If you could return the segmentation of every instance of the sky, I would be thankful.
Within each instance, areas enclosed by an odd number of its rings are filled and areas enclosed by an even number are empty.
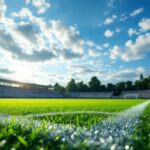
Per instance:
[[[64,85],[71,79],[74,78],[77,82],[80,81],[88,82],[92,76],[97,76],[101,82],[105,84],[109,82],[115,83],[120,81],[137,80],[142,72],[146,76],[150,75],[150,15],[149,11],[150,7],[150,0],[76,0],[0,0],[0,78],[8,79],[48,85],[49,84],[53,84],[57,82]]]

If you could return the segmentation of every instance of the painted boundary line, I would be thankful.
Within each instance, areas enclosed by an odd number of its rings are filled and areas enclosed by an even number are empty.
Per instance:
[[[121,113],[109,112],[95,111],[74,111],[72,112],[58,112],[44,113],[38,114],[26,115],[23,117],[39,117],[50,116],[61,115],[65,115],[80,114],[100,114],[104,115],[102,114],[107,115],[117,115]]]

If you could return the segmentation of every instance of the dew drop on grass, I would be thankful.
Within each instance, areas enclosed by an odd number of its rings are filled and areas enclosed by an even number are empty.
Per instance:
[[[62,140],[64,143],[66,139],[64,138],[62,138]]]
[[[6,144],[6,140],[2,140],[1,142],[0,140],[0,147],[2,147]]]
[[[97,134],[99,131],[97,130],[93,133]]]
[[[129,145],[126,145],[125,148],[125,150],[128,150],[129,149]]]
[[[100,138],[100,142],[103,143],[106,141],[102,138]]]
[[[110,149],[113,150],[117,149],[116,148],[116,144],[113,144]]]
[[[72,141],[74,138],[74,134],[72,134],[71,137]]]

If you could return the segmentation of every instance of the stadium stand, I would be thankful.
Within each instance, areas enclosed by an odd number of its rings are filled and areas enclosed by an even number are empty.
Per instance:
[[[120,96],[120,98],[147,98],[148,99],[149,98],[150,100],[150,90],[143,90],[139,91],[141,90],[138,90],[134,91],[123,91]]]
[[[31,89],[33,88],[28,89],[30,88],[25,89],[25,88],[12,87],[4,86],[0,86],[0,97],[5,97],[12,98],[10,97],[19,98],[60,98],[64,96],[60,93],[56,92],[52,92],[47,89],[48,90],[44,89],[33,89],[35,88]]]
[[[137,91],[122,91],[121,96],[120,94],[120,98],[137,98],[135,99],[140,98],[140,91],[136,90]]]
[[[10,97],[19,98],[59,98],[64,97],[63,94],[62,94],[58,92],[54,92],[49,90],[48,87],[49,86],[45,86],[36,84],[26,83],[15,81],[3,79],[0,79],[0,97],[5,97],[12,98]]]
[[[113,92],[67,92],[66,94],[65,92],[65,97],[72,98],[111,98],[111,97],[113,94]]]
[[[61,98],[65,97],[72,98],[110,98],[113,94],[113,92],[67,92],[63,93],[59,92],[56,92],[48,88],[50,87],[42,85],[41,85],[29,83],[25,83],[11,80],[4,79],[0,79],[0,97],[17,98]]]
[[[150,90],[142,90],[140,94],[140,97],[143,98],[150,98]]]

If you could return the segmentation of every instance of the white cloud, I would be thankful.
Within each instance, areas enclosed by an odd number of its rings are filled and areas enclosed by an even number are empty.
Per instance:
[[[139,77],[141,73],[145,73],[145,69],[143,67],[140,67],[136,68],[130,68],[126,69],[126,68],[112,72],[108,73],[107,72],[106,81],[110,81],[114,82],[115,80],[115,82],[124,81],[135,80],[139,79]]]
[[[92,41],[88,41],[90,40],[86,41],[87,45],[90,47],[96,46],[94,45],[96,44]]]
[[[130,16],[133,17],[137,16],[138,15],[144,11],[144,8],[139,8],[130,13]]]
[[[6,9],[7,9],[7,7],[4,2],[4,0],[0,0],[0,23],[3,18],[4,18]]]
[[[105,25],[112,24],[117,17],[118,16],[114,15],[110,18],[106,18],[104,24]]]
[[[139,73],[140,73],[140,74],[145,72],[145,69],[143,67],[139,67],[135,70]]]
[[[144,57],[148,51],[149,53],[150,51],[150,33],[145,33],[147,34],[139,35],[135,41],[136,42],[131,42],[133,41],[129,40],[125,43],[125,47],[123,48],[116,46],[114,46],[112,50],[110,52],[110,57],[111,59],[115,59],[120,58],[125,61],[129,61],[138,60],[144,58]]]
[[[43,13],[50,7],[50,4],[45,1],[47,0],[26,0],[26,4],[30,4],[30,3],[35,7],[36,7],[38,11],[37,12],[38,14],[42,14]]]
[[[121,14],[120,17],[120,21],[122,22],[126,20],[130,17],[134,17],[140,14],[144,11],[144,8],[140,8],[138,9],[137,9],[132,12],[128,15],[126,12]]]
[[[117,27],[115,31],[117,33],[119,33],[123,30],[121,28]]]
[[[85,42],[85,46],[86,44],[90,49],[94,49],[100,51],[98,50],[102,50],[102,49],[101,45],[95,43],[92,41],[88,40]]]
[[[122,29],[118,27],[113,31],[109,29],[108,29],[104,32],[104,36],[108,38],[112,37],[112,36],[116,35],[121,32]]]
[[[26,49],[24,49],[24,45],[20,45],[17,40],[13,37],[14,36],[10,34],[12,33],[6,33],[2,30],[0,30],[0,50],[4,51],[9,53],[13,59],[17,59],[19,60],[33,62],[42,61],[46,61],[50,60],[56,56],[51,52],[45,49],[45,50],[43,49],[42,51],[32,50],[32,53],[30,54],[27,53]]]
[[[14,74],[15,72],[16,71],[6,68],[0,68],[0,74]]]
[[[54,20],[50,22],[50,26],[51,25],[49,29],[49,32],[55,36],[58,41],[62,46],[63,49],[71,49],[74,53],[83,54],[84,50],[84,47],[83,49],[85,42],[85,41],[80,38],[80,34],[78,30],[73,26],[67,27],[64,25],[63,25],[61,21],[54,21]]]
[[[85,40],[80,37],[80,33],[75,26],[67,26],[63,24],[60,20],[49,20],[48,22],[43,18],[34,16],[32,12],[27,8],[22,8],[20,12],[13,12],[12,14],[13,18],[5,18],[5,20],[3,23],[4,28],[3,33],[7,31],[8,35],[15,40],[11,40],[13,44],[8,46],[11,50],[11,46],[16,47],[16,51],[15,52],[13,47],[13,51],[8,51],[15,55],[17,56],[12,58],[21,60],[20,58],[25,55],[24,59],[28,60],[32,58],[31,55],[34,54],[36,58],[37,57],[36,61],[40,60],[39,56],[40,56],[43,57],[42,61],[44,61],[44,56],[46,54],[46,50],[50,55],[51,52],[51,57],[48,57],[51,59],[46,58],[46,61],[51,61],[52,59],[50,58],[55,58],[63,60],[67,60],[80,58],[86,55],[90,57],[89,53],[85,53],[85,48],[88,49],[93,49],[94,51],[103,49],[101,47],[101,46],[93,42],[94,41]],[[19,21],[15,22],[16,16]],[[41,56],[42,51],[45,54]],[[1,35],[5,36],[5,33]],[[18,54],[16,54],[20,51],[22,51]],[[28,55],[29,59],[27,57]],[[35,60],[34,58],[33,61]]]
[[[132,28],[130,28],[129,30],[128,28],[128,32],[127,30],[129,37],[130,35],[130,37],[134,35],[138,35],[139,33],[139,32]]]
[[[75,77],[76,76],[81,77],[81,75],[87,76],[90,75],[95,74],[99,74],[100,73],[96,68],[92,68],[82,65],[71,65],[67,66],[67,67],[69,71],[69,74],[70,72],[72,76]]]
[[[139,26],[141,29],[141,31],[146,31],[150,30],[150,18],[144,18],[139,22]]]
[[[112,59],[116,59],[121,55],[122,51],[120,48],[120,46],[119,48],[116,44],[110,52],[110,58]]]
[[[26,61],[51,61],[51,59],[56,57],[57,55],[57,58],[62,58],[62,57],[67,60],[70,59],[82,57],[81,53],[85,52],[84,51],[84,46],[85,42],[80,37],[79,31],[73,26],[68,27],[64,25],[61,21],[57,21],[53,20],[54,21],[47,22],[42,18],[33,16],[32,12],[28,9],[27,8],[23,8],[20,12],[16,13],[11,13],[14,18],[14,19],[4,17],[3,21],[0,25],[3,27],[0,31],[1,33],[0,37],[1,41],[0,42],[0,49],[6,52],[9,52],[13,58],[14,59],[16,59]],[[15,22],[15,16],[22,20],[20,21],[21,22]],[[7,44],[8,39],[10,42]],[[27,21],[21,21],[25,20]]]
[[[111,8],[115,8],[114,4],[115,0],[108,0],[107,2],[107,6]]]
[[[103,43],[103,48],[108,48],[109,47],[109,43],[105,43],[104,45]]]
[[[17,35],[15,36],[20,36],[18,35],[22,36],[22,37],[30,42],[30,44],[33,43],[34,44],[38,44],[38,39],[39,33],[38,29],[37,31],[33,24],[30,23],[20,22],[14,30]]]
[[[64,50],[60,52],[60,56],[59,57],[63,60],[65,61],[66,60],[78,59],[82,57],[84,55],[77,53],[75,53],[71,51],[68,50]]]
[[[96,49],[98,50],[102,50],[102,47],[100,45],[96,45]]]
[[[30,10],[26,8],[22,8],[20,12],[16,13],[12,13],[12,15],[14,18],[5,17],[3,20],[4,21],[0,24],[4,27],[3,28],[1,31],[1,33],[3,29],[3,32],[7,32],[8,34],[9,35],[14,38],[14,41],[16,41],[16,45],[17,44],[25,49],[24,51],[29,54],[36,50],[36,51],[40,51],[48,49],[51,49],[46,46],[46,41],[45,41],[43,36],[41,35],[43,34],[41,31],[41,25],[40,20],[42,20],[43,19],[33,16],[31,11]],[[19,17],[17,18],[21,20],[16,22],[15,21],[15,17]]]
[[[122,22],[128,19],[128,17],[126,13],[127,12],[123,13],[122,13],[120,17],[120,21]]]
[[[114,32],[108,29],[109,30],[107,30],[104,32],[104,36],[108,38],[112,37],[114,34]]]
[[[28,8],[24,7],[23,7],[20,12],[16,13],[17,12],[13,12],[12,15],[14,17],[26,18],[27,17],[31,18],[32,17],[32,13]]]
[[[146,53],[150,51],[150,33],[146,33],[146,34],[138,36],[134,44],[133,42],[129,40],[130,41],[127,41],[125,45],[128,50],[124,55],[122,58],[126,61],[136,60],[141,59],[145,56]]]
[[[101,53],[98,51],[91,49],[89,49],[89,56],[94,57],[101,56]]]
[[[137,30],[133,28],[129,28],[127,32],[130,37],[134,35],[139,35],[144,32],[146,32],[150,30],[150,18],[143,18],[143,20],[142,18],[138,24],[139,29]]]

